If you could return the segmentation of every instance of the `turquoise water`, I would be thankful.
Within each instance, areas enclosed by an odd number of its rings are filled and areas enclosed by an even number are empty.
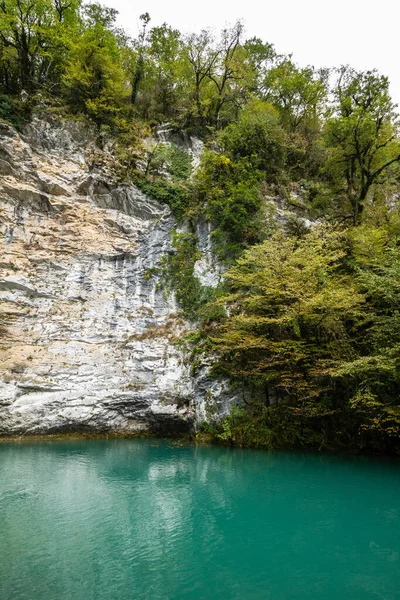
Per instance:
[[[0,600],[76,600],[175,599],[360,600],[369,599],[398,600],[400,596],[400,464],[371,459],[205,447],[183,446],[151,440],[93,440],[0,444]]]

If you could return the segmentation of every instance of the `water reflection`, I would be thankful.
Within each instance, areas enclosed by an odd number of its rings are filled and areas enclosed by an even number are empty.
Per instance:
[[[311,598],[374,598],[395,599],[400,588],[400,510],[399,506],[400,476],[399,465],[368,460],[288,453],[270,453],[217,448],[182,446],[148,440],[107,440],[0,445],[0,598],[8,600],[89,599],[243,598],[300,599]]]

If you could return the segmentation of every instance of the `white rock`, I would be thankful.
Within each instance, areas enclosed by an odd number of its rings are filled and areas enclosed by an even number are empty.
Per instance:
[[[133,186],[115,186],[105,172],[91,169],[85,158],[94,139],[93,132],[74,122],[60,126],[34,121],[27,130],[23,139],[10,128],[0,126],[0,149],[10,167],[0,180],[2,250],[0,262],[0,433],[5,434],[87,430],[92,431],[156,431],[168,433],[190,430],[204,420],[217,418],[227,414],[235,395],[226,384],[209,378],[209,367],[205,367],[194,377],[186,357],[173,341],[189,327],[177,314],[178,309],[174,295],[165,296],[153,271],[165,253],[171,251],[171,230],[178,227],[168,208],[147,197]],[[196,265],[196,273],[204,285],[217,286],[222,271],[212,257],[209,224],[199,224],[198,236],[203,257]],[[193,154],[201,152],[200,145],[192,141]]]

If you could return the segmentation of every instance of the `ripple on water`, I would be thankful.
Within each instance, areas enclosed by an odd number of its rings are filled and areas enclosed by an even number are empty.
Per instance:
[[[184,599],[304,599],[399,600],[400,583],[400,464],[369,459],[236,450],[227,448],[178,446],[152,440],[76,440],[50,443],[4,444],[0,445],[0,600],[73,600]]]

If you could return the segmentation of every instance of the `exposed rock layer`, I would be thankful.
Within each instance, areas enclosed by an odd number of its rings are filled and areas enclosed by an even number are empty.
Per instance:
[[[189,430],[212,414],[223,415],[228,411],[233,395],[224,383],[209,379],[206,366],[195,377],[192,373],[190,363],[175,341],[189,326],[180,316],[173,295],[166,297],[151,269],[158,265],[162,256],[171,249],[171,229],[177,226],[168,208],[147,197],[133,186],[115,185],[103,170],[93,167],[89,159],[93,133],[72,122],[57,127],[35,121],[21,138],[11,127],[0,123],[0,224],[2,237],[0,267],[0,306],[1,330],[0,361],[0,434],[70,431],[156,431],[164,434]],[[204,252],[197,271],[207,284],[215,282],[219,274],[209,271],[212,262],[207,231],[203,225],[199,231]]]

